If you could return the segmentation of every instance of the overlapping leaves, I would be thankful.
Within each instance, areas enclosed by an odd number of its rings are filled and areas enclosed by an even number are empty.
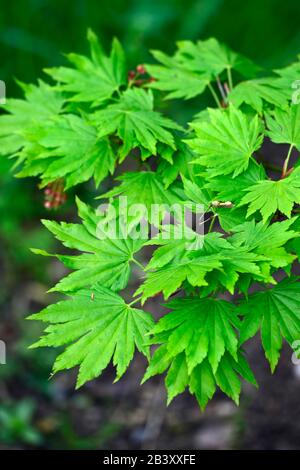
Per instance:
[[[123,160],[133,148],[139,148],[143,158],[157,154],[157,143],[176,149],[174,138],[170,130],[181,130],[181,127],[171,120],[153,110],[153,96],[151,91],[136,88],[126,90],[115,103],[109,105],[103,109],[98,111],[94,115],[94,120],[99,129],[99,136],[104,137],[115,134],[121,139],[122,143],[118,152],[120,159]]]
[[[247,302],[243,303],[240,307],[240,312],[244,314],[244,318],[240,332],[240,343],[244,342],[256,334],[260,328],[263,347],[273,372],[278,362],[282,345],[282,337],[286,339],[291,345],[295,341],[300,339],[300,283],[298,278],[287,278],[275,286],[275,287],[258,292],[250,296]]]
[[[188,99],[201,94],[210,82],[215,80],[223,72],[233,69],[250,79],[256,75],[258,68],[248,59],[236,53],[223,44],[219,43],[214,37],[207,40],[194,43],[190,41],[180,41],[176,44],[178,48],[173,57],[168,56],[160,51],[152,51],[154,58],[163,65],[147,65],[147,71],[156,79],[148,85],[159,90],[168,92],[165,98],[183,98]]]
[[[251,382],[256,383],[252,373],[247,363],[238,349],[238,341],[235,329],[239,327],[239,320],[235,308],[231,303],[221,300],[211,299],[184,298],[172,301],[166,306],[172,309],[171,313],[164,316],[156,325],[152,331],[154,336],[152,342],[163,343],[156,351],[151,359],[150,363],[143,380],[147,380],[152,376],[163,372],[169,368],[166,378],[169,402],[177,395],[184,391],[186,387],[190,388],[191,393],[195,394],[201,407],[204,408],[214,393],[217,385],[238,403],[240,391],[240,381],[236,372]]]
[[[209,109],[209,121],[205,122],[195,123],[192,126],[195,131],[195,138],[188,141],[189,146],[193,149],[197,157],[194,162],[206,167],[210,177],[221,175],[232,174],[233,179],[248,168],[250,159],[255,151],[260,148],[263,140],[263,129],[262,124],[258,116],[252,118],[245,114],[231,105],[227,111]]]
[[[292,263],[299,255],[299,218],[295,217],[300,203],[300,168],[294,158],[300,150],[300,116],[297,85],[299,62],[263,78],[256,78],[257,67],[250,61],[213,39],[198,42],[180,41],[173,57],[157,51],[152,53],[160,64],[145,66],[152,79],[143,75],[128,82],[124,53],[118,41],[114,39],[109,56],[105,53],[94,33],[89,30],[90,58],[76,54],[67,55],[71,66],[46,70],[55,82],[52,87],[40,81],[37,85],[21,85],[25,93],[25,100],[9,99],[4,107],[7,113],[0,117],[0,155],[16,156],[20,176],[40,176],[43,185],[59,179],[68,188],[93,178],[98,186],[128,155],[140,171],[125,172],[114,180],[119,182],[98,197],[110,203],[106,210],[96,211],[78,200],[78,211],[83,223],[44,221],[45,225],[64,246],[79,253],[52,255],[42,250],[33,251],[46,256],[56,256],[71,272],[52,289],[73,296],[70,300],[60,302],[31,317],[49,324],[41,338],[34,346],[65,346],[54,365],[54,372],[79,365],[77,387],[99,375],[111,361],[116,367],[118,379],[123,375],[133,357],[136,348],[149,359],[150,363],[143,380],[165,371],[169,402],[188,387],[203,409],[218,387],[238,404],[242,377],[255,385],[255,379],[240,347],[260,330],[265,353],[273,372],[278,361],[283,338],[291,344],[300,339],[300,279],[292,277],[278,283],[278,268],[290,275]],[[184,128],[156,110],[153,93],[149,88],[166,92],[165,98],[193,98],[209,88],[219,109],[199,110],[182,140]],[[264,137],[275,143],[289,145],[277,178],[264,169]],[[167,306],[171,311],[154,324],[150,315],[132,306],[162,292],[165,299],[178,294]],[[197,233],[185,225],[181,234],[177,218],[183,206],[197,214],[210,213],[200,224],[209,226],[207,234]],[[128,285],[133,262],[144,276],[133,300],[128,306],[118,293]],[[145,245],[157,245],[146,268],[136,259],[136,253]],[[224,294],[245,294],[239,305],[220,298]],[[149,224],[160,231],[147,243]],[[150,360],[149,343],[159,345]],[[136,230],[145,222],[145,230],[140,237]],[[258,292],[248,295],[258,282],[261,286]],[[164,226],[163,219],[171,213],[168,224]],[[242,75],[248,81],[236,83]],[[121,225],[128,217],[129,227]]]
[[[130,266],[133,260],[133,254],[140,250],[145,240],[139,238],[135,239],[130,237],[119,238],[119,237],[114,238],[110,232],[106,233],[101,229],[106,227],[101,224],[102,217],[97,215],[94,210],[90,208],[78,200],[79,215],[82,219],[82,224],[59,223],[47,220],[43,221],[44,225],[54,234],[56,238],[62,242],[65,247],[83,252],[79,255],[54,255],[74,272],[63,278],[52,290],[56,290],[62,292],[73,292],[85,287],[90,287],[97,283],[116,291],[123,289],[127,285],[130,274]],[[34,250],[37,254],[48,255],[48,253],[38,250]]]
[[[91,102],[94,106],[103,103],[113,95],[121,86],[126,84],[126,69],[124,53],[120,44],[117,39],[113,40],[110,56],[106,56],[98,39],[93,32],[89,29],[88,36],[91,53],[91,60],[85,56],[72,53],[66,56],[73,66],[72,68],[62,66],[57,68],[47,69],[47,73],[59,84],[58,89],[68,93],[70,101],[79,102]]]
[[[118,379],[123,375],[132,359],[136,348],[147,357],[149,357],[149,347],[145,345],[147,339],[146,335],[154,325],[150,314],[127,305],[121,296],[98,284],[91,289],[79,290],[71,299],[51,305],[40,312],[28,318],[51,324],[45,328],[45,334],[31,347],[54,346],[65,346],[65,350],[57,358],[53,367],[54,373],[64,369],[69,369],[79,365],[79,372],[77,380],[77,388],[81,386],[86,382],[100,375],[107,366],[111,360],[116,368]]]
[[[85,119],[73,114],[67,114],[55,118],[35,127],[35,132],[32,140],[38,150],[38,154],[27,152],[27,157],[22,170],[18,176],[32,176],[41,175],[44,185],[59,178],[65,178],[65,189],[88,180],[93,177],[97,186],[110,173],[111,175],[114,171],[116,160],[111,144],[107,138],[99,138],[95,127]]]
[[[276,181],[268,179],[260,181],[248,188],[239,205],[248,205],[247,218],[257,211],[261,213],[262,218],[265,223],[278,211],[290,218],[295,203],[300,204],[300,169],[298,168],[287,177]]]

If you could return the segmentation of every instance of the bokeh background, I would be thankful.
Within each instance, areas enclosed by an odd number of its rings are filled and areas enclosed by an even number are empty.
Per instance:
[[[140,388],[139,383],[146,363],[138,356],[122,380],[113,386],[113,369],[108,369],[103,376],[74,392],[74,373],[61,374],[52,380],[48,380],[54,355],[54,351],[26,349],[40,333],[39,326],[25,321],[25,317],[54,300],[45,292],[64,273],[58,263],[37,257],[28,250],[32,246],[55,251],[54,241],[39,223],[39,218],[70,219],[75,218],[72,192],[66,205],[58,211],[50,214],[43,207],[43,196],[34,179],[18,180],[12,176],[10,160],[0,159],[0,336],[7,344],[7,365],[0,365],[0,448],[69,449],[293,449],[300,449],[300,369],[291,363],[291,351],[285,347],[276,374],[271,377],[258,340],[248,345],[250,360],[260,385],[259,391],[244,386],[240,409],[218,393],[204,414],[200,412],[194,399],[187,394],[180,396],[166,409],[164,389],[161,380],[153,379]],[[113,36],[118,36],[126,49],[130,67],[151,59],[147,49],[158,48],[171,53],[175,40],[204,38],[214,36],[268,68],[286,65],[300,53],[300,0],[105,0],[15,0],[11,2],[0,0],[0,79],[6,81],[8,97],[21,95],[14,79],[30,82],[41,76],[43,68],[64,63],[63,51],[87,52],[86,27],[92,27],[107,47]],[[83,184],[77,191],[84,200],[92,199],[94,188]],[[187,101],[184,110],[179,103],[174,106],[174,114],[183,117],[194,104]],[[154,311],[158,308],[149,302],[148,309]]]

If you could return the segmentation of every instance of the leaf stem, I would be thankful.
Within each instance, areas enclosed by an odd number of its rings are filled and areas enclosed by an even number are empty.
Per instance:
[[[224,104],[227,103],[227,97],[222,85],[222,84],[218,76],[216,76],[216,79],[217,85],[221,94]]]
[[[260,166],[259,162],[257,162],[257,161],[252,155],[250,158],[252,162],[253,160],[253,164],[254,162],[259,168]]]
[[[212,85],[210,84],[212,83],[208,83],[208,87],[211,92],[212,95],[217,105],[221,110],[222,108],[222,107],[219,99]]]
[[[130,307],[136,303],[140,302],[142,298],[142,295],[136,298],[136,299],[126,305],[129,307]]]
[[[291,144],[289,148],[288,153],[283,165],[281,178],[284,178],[286,176],[289,162],[292,151],[294,147],[294,144]]]
[[[145,267],[138,261],[134,258],[132,256],[131,260],[134,264],[135,263],[138,267],[144,271]]]
[[[231,69],[230,67],[227,67],[227,72],[228,80],[229,90],[231,91],[233,88],[233,83]]]
[[[209,234],[212,230],[217,216],[216,212],[212,217],[208,230],[208,232]]]

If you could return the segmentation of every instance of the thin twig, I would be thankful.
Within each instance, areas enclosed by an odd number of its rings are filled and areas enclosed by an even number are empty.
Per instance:
[[[208,232],[209,234],[212,230],[217,216],[216,212],[212,217],[212,218],[211,222],[209,226]]]
[[[291,154],[294,147],[294,144],[291,144],[289,148],[288,153],[283,165],[281,178],[284,179],[287,174],[287,170]]]
[[[217,105],[221,110],[222,108],[221,103],[215,91],[210,83],[208,83],[208,87]]]
[[[231,69],[230,67],[227,67],[227,74],[228,78],[229,90],[231,91],[233,88],[233,83]]]
[[[227,97],[222,85],[222,84],[218,76],[216,76],[216,78],[217,84],[223,100],[225,105],[226,102],[227,104]]]

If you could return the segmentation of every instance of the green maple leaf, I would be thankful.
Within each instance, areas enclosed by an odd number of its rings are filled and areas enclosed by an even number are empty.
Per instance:
[[[65,100],[62,94],[39,79],[38,85],[30,85],[19,83],[25,94],[25,99],[8,99],[5,105],[0,106],[9,114],[4,114],[0,116],[0,140],[1,144],[0,155],[10,155],[14,154],[27,144],[27,140],[24,134],[35,123],[46,120],[53,116],[58,115],[62,110]]]
[[[239,208],[233,207],[231,208],[218,208],[216,213],[217,213],[218,218],[221,228],[226,232],[231,232],[236,226],[241,224],[245,219],[246,214],[246,210],[243,208]]]
[[[214,292],[222,286],[232,294],[239,279],[241,274],[250,274],[253,278],[267,282],[271,282],[269,274],[261,271],[261,264],[268,260],[265,255],[251,252],[251,248],[246,245],[234,246],[231,242],[231,238],[224,239],[219,232],[210,233],[205,236],[201,255],[206,256],[218,255],[222,264],[222,269],[220,269],[208,274],[206,278],[207,284],[202,290],[202,296],[207,295]],[[197,251],[191,252],[191,256],[198,257]]]
[[[260,211],[264,223],[278,210],[289,218],[291,217],[291,212],[295,203],[300,203],[300,169],[298,168],[285,178],[277,181],[266,180],[260,181],[254,185],[249,187],[245,195],[240,202],[240,206],[248,204],[247,217],[249,217],[257,211]]]
[[[176,356],[173,360],[167,374],[165,382],[166,383],[168,399],[167,397],[167,404],[170,404],[171,402],[176,396],[184,391],[188,385],[189,381],[188,370],[184,353],[183,353]]]
[[[163,245],[156,249],[146,269],[146,279],[135,294],[142,293],[142,301],[162,291],[166,299],[174,292],[187,280],[191,286],[201,287],[202,296],[207,295],[222,286],[233,294],[237,282],[241,273],[251,274],[255,279],[267,282],[272,282],[269,273],[261,271],[261,265],[269,260],[265,255],[252,252],[248,246],[234,246],[219,233],[211,233],[203,236],[185,228],[184,234],[181,227],[175,228],[164,226],[161,234],[146,244],[152,244]]]
[[[233,69],[245,76],[249,78],[254,77],[259,69],[252,61],[233,51],[225,45],[219,42],[214,37],[203,41],[199,41],[195,44],[190,41],[179,41],[177,44],[179,50],[177,55],[178,59],[187,64],[187,69],[195,71],[202,71],[217,76],[227,69]]]
[[[158,89],[162,91],[167,91],[166,99],[179,98],[189,99],[194,97],[203,93],[209,83],[224,71],[234,69],[247,77],[251,77],[255,76],[258,69],[250,60],[234,52],[213,38],[207,40],[194,43],[190,41],[181,41],[177,42],[177,50],[172,58],[171,57],[159,51],[152,51],[154,58],[163,65],[146,65],[147,71],[156,79],[148,85],[152,88]]]
[[[237,361],[226,351],[220,360],[216,373],[214,373],[207,358],[203,359],[200,364],[194,367],[190,374],[188,372],[185,355],[183,352],[172,358],[167,347],[167,343],[165,343],[157,349],[151,359],[142,382],[143,383],[151,377],[164,372],[168,369],[168,373],[165,381],[168,393],[168,404],[172,401],[174,397],[181,393],[188,387],[190,391],[196,398],[202,410],[204,410],[207,404],[214,394],[216,390],[217,386],[238,404],[241,389],[240,378],[243,378],[255,386],[258,386],[255,378],[248,364],[241,351],[237,351]]]
[[[277,83],[280,87],[282,92],[288,98],[286,99],[291,99],[295,89],[296,99],[298,95],[297,89],[299,88],[298,83],[299,78],[300,74],[300,61],[297,62],[293,63],[286,67],[281,69],[276,69],[275,72],[279,77]],[[298,58],[299,60],[299,55]]]
[[[193,370],[191,374],[189,388],[191,393],[194,394],[202,410],[204,410],[206,406],[209,401],[213,396],[216,390],[216,384],[215,377],[213,373],[210,364],[206,358],[202,363],[196,366]]]
[[[199,157],[193,161],[208,168],[208,173],[210,177],[229,174],[233,173],[232,177],[234,178],[248,168],[250,159],[255,151],[261,146],[263,138],[261,121],[257,115],[253,119],[231,105],[228,110],[219,110],[209,109],[210,122],[204,122],[191,124],[195,131],[195,138],[186,142]]]
[[[236,360],[227,352],[223,355],[218,366],[216,373],[214,374],[208,360],[207,359],[203,360],[201,364],[197,365],[192,371],[189,383],[190,392],[195,395],[201,409],[204,410],[208,402],[213,396],[216,390],[217,386],[238,405],[241,391],[241,378],[244,379],[256,387],[258,386],[255,377],[241,351],[238,351]]]
[[[266,120],[268,128],[267,134],[273,142],[279,144],[283,143],[287,143],[296,148],[300,151],[300,105],[291,105],[287,110],[275,109],[271,114],[266,114]]]
[[[77,389],[86,382],[100,375],[112,359],[117,371],[117,380],[124,374],[134,355],[135,347],[148,358],[150,349],[145,344],[146,339],[145,335],[153,328],[153,321],[150,314],[127,305],[121,297],[108,289],[98,284],[93,289],[81,290],[75,294],[71,300],[62,301],[48,307],[37,314],[31,315],[28,319],[39,320],[51,324],[45,328],[45,334],[31,347],[58,346],[65,346],[65,351],[58,356],[53,367],[53,373],[80,365],[77,383]]]
[[[238,406],[239,402],[239,398],[241,390],[241,384],[240,380],[239,375],[254,385],[257,385],[253,374],[248,364],[242,355],[240,354],[238,359],[235,362],[232,357],[227,354],[225,354],[221,361],[216,373],[215,376],[216,383],[224,393],[230,397]]]
[[[265,78],[241,82],[230,92],[229,99],[236,107],[240,107],[244,103],[249,105],[260,114],[262,114],[265,103],[281,108],[287,106],[287,99],[278,87],[278,79],[270,77],[269,78]]]
[[[258,182],[258,181],[265,180],[266,174],[264,167],[255,163],[254,161],[250,161],[247,169],[236,178],[232,179],[230,175],[222,175],[216,176],[208,180],[203,186],[204,188],[211,192],[215,192],[214,199],[220,201],[238,202],[242,199],[244,191]]]
[[[296,253],[299,260],[300,256],[300,238],[299,236],[297,237],[292,239],[287,243],[286,247],[289,252]],[[300,231],[300,218],[298,217],[296,217],[293,219],[292,230],[297,232],[298,234]]]
[[[274,371],[279,359],[282,342],[282,336],[291,344],[300,338],[300,284],[298,278],[286,278],[271,289],[267,289],[252,295],[240,307],[240,312],[245,316],[240,331],[240,343],[243,343],[255,335],[260,327],[262,342],[266,356],[270,364],[272,372]]]
[[[44,224],[55,236],[59,240],[68,248],[74,249],[84,253],[80,255],[54,255],[69,268],[76,271],[63,278],[51,291],[72,292],[82,288],[92,286],[97,282],[114,290],[119,290],[124,288],[127,284],[130,274],[130,265],[133,260],[133,254],[140,250],[144,242],[142,239],[134,239],[129,236],[115,239],[108,234],[107,236],[100,235],[99,224],[102,219],[90,208],[78,200],[79,214],[83,220],[82,224],[59,223],[47,220],[42,221]],[[42,250],[34,250],[35,254],[50,255]]]
[[[78,102],[91,102],[93,107],[101,104],[111,97],[121,86],[126,84],[126,70],[124,52],[119,42],[115,38],[113,41],[110,56],[106,56],[95,34],[90,29],[88,32],[88,39],[90,44],[91,54],[91,59],[84,56],[72,53],[66,56],[75,68],[62,67],[47,69],[46,72],[55,80],[59,83],[57,89],[70,93],[69,101]]]
[[[178,139],[176,139],[176,144],[177,150],[173,153],[172,157],[172,161],[168,161],[162,158],[158,166],[157,171],[159,177],[161,177],[166,188],[172,184],[177,178],[180,175],[189,179],[192,180],[194,179],[194,170],[196,166],[190,164],[193,158],[193,154],[186,144]]]
[[[216,269],[222,269],[222,265],[221,262],[222,256],[217,254],[218,255],[200,256],[196,259],[191,259],[186,256],[182,259],[173,261],[172,264],[169,264],[153,271],[148,272],[146,279],[136,292],[135,295],[142,294],[142,302],[145,302],[148,298],[162,292],[166,300],[169,296],[182,286],[183,283],[186,279],[192,287],[208,286],[208,282],[205,280],[207,273]]]
[[[160,229],[160,232],[154,237],[144,244],[147,245],[161,245],[154,252],[146,268],[147,271],[164,267],[175,260],[178,261],[187,259],[187,251],[196,250],[203,247],[204,240],[204,236],[194,231],[187,226],[176,225],[168,225],[164,224]]]
[[[111,175],[114,171],[116,160],[110,144],[107,138],[98,139],[96,128],[82,118],[72,114],[67,115],[62,115],[36,128],[34,138],[40,147],[40,153],[31,160],[30,156],[18,176],[30,175],[31,171],[36,175],[36,163],[39,163],[39,171],[45,185],[46,184],[59,178],[65,178],[65,189],[88,180],[93,177],[97,186],[110,172]]]
[[[268,226],[262,222],[257,223],[253,220],[242,224],[233,228],[234,235],[230,239],[231,243],[236,246],[245,245],[256,253],[266,256],[269,259],[267,263],[277,268],[286,266],[292,263],[295,257],[287,252],[283,246],[290,240],[298,238],[300,233],[289,228],[295,223],[295,218],[288,220],[271,224],[273,225]]]
[[[189,201],[191,201],[191,209],[194,213],[196,206],[192,203],[203,204],[205,210],[213,211],[218,218],[221,226],[226,232],[230,232],[234,227],[241,224],[245,220],[246,214],[246,209],[242,208],[236,207],[235,203],[240,201],[243,195],[243,191],[255,183],[265,178],[266,174],[262,165],[258,165],[254,161],[250,161],[249,165],[246,171],[240,174],[238,178],[232,178],[231,175],[221,175],[208,179],[195,177],[193,182],[184,177],[182,179],[184,187],[184,191],[187,201],[184,201],[185,206],[189,208]],[[212,206],[214,201],[225,202],[232,203],[231,207]]]
[[[173,57],[168,56],[160,51],[151,51],[155,59],[163,65],[147,65],[146,68],[148,73],[156,79],[147,86],[156,89],[169,92],[165,97],[165,99],[169,99],[180,98],[189,99],[201,94],[205,89],[212,78],[208,72],[204,71],[200,73],[195,73],[184,68],[185,64]]]
[[[190,200],[192,209],[194,205],[193,203],[203,205],[204,210],[208,210],[210,207],[213,199],[212,192],[207,189],[204,183],[205,180],[201,178],[198,178],[194,181],[189,180],[182,175],[182,179],[184,188],[184,193],[188,201],[184,203],[188,204]]]
[[[139,88],[132,88],[126,90],[120,97],[116,103],[110,104],[104,109],[95,112],[94,116],[94,120],[99,129],[99,136],[104,137],[116,133],[122,141],[119,151],[120,160],[124,159],[133,148],[140,147],[144,159],[152,155],[156,155],[158,151],[156,146],[160,143],[170,147],[174,150],[176,149],[174,137],[169,130],[183,130],[180,126],[170,119],[153,110],[153,95],[151,90],[147,91]]]
[[[143,217],[156,225],[158,224],[170,208],[181,202],[183,195],[181,188],[175,183],[167,189],[163,185],[159,176],[155,172],[147,171],[129,172],[115,179],[122,183],[98,198],[109,198],[126,197],[126,206],[131,212],[133,217],[136,210],[136,216],[140,219]]]
[[[169,331],[168,344],[168,350],[171,356],[176,356],[185,350],[187,366],[189,373],[207,357],[213,371],[216,372],[221,358],[226,350],[236,359],[237,348],[238,342],[234,328],[239,326],[239,321],[233,305],[229,302],[207,298],[207,299],[184,298],[171,301],[166,306],[172,309],[172,312],[166,315],[157,323],[153,329],[154,335]]]

